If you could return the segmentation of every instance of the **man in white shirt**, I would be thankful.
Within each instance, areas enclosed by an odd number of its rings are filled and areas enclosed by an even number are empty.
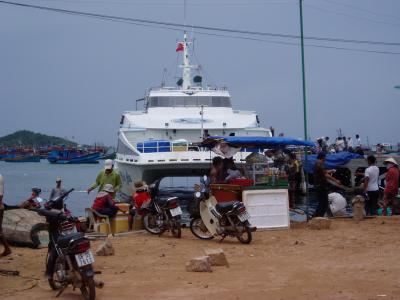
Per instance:
[[[362,146],[360,137],[357,133],[355,137],[356,137],[356,146],[355,144],[356,148],[361,148],[361,146]]]
[[[351,153],[353,151],[354,147],[354,143],[352,139],[352,137],[348,137],[347,141],[348,143],[348,149]]]
[[[377,215],[377,206],[379,195],[379,169],[376,165],[376,160],[375,156],[371,155],[367,157],[367,161],[369,166],[365,171],[364,180],[364,192],[367,194],[368,198],[366,199],[365,206],[366,215]]]
[[[4,194],[4,180],[2,175],[0,173],[0,243],[2,243],[4,247],[4,250],[2,254],[0,254],[0,258],[2,256],[6,256],[10,254],[11,254],[11,250],[3,234],[2,227],[3,218],[4,212],[3,198]]]

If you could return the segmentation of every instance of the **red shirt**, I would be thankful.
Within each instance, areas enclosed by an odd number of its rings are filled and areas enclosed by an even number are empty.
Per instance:
[[[145,202],[151,199],[151,197],[149,193],[145,191],[140,191],[142,192],[138,192],[134,193],[133,197],[133,201],[135,205],[136,210],[139,211],[143,204]]]
[[[97,211],[110,207],[115,206],[115,202],[111,195],[107,193],[106,194],[97,196],[95,200],[94,201],[92,208]]]
[[[399,182],[399,171],[398,167],[390,167],[387,172],[386,177],[386,184],[384,192],[385,194],[389,194],[390,195],[395,196],[398,194]]]

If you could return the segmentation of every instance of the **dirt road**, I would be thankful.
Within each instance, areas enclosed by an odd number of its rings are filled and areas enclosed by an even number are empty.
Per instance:
[[[400,217],[382,217],[356,223],[350,220],[334,220],[331,230],[317,231],[302,227],[288,230],[256,232],[251,245],[242,245],[233,239],[227,239],[221,244],[215,240],[203,241],[194,238],[189,230],[184,230],[182,239],[178,240],[166,233],[161,237],[140,233],[111,239],[117,253],[113,257],[96,257],[95,268],[103,273],[97,277],[104,281],[106,285],[103,290],[97,290],[98,299],[256,299],[400,299]],[[0,259],[0,269],[19,270],[22,276],[16,277],[0,276],[0,299],[54,299],[56,294],[49,287],[43,277],[44,264],[46,249],[36,250],[20,248],[13,248],[14,253],[11,257]],[[185,271],[185,263],[192,257],[202,255],[205,248],[221,248],[225,251],[231,267],[213,267],[213,273],[190,273]],[[59,299],[81,299],[79,292],[68,288]],[[92,248],[96,248],[99,242],[94,242]]]

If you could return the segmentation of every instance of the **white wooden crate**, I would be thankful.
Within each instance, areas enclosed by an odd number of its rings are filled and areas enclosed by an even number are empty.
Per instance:
[[[249,190],[243,191],[243,202],[250,216],[250,221],[253,226],[262,229],[266,229],[289,228],[290,226],[289,208],[288,201],[288,189],[269,189],[267,190]]]

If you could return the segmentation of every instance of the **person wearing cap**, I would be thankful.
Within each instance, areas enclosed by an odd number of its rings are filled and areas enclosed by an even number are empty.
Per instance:
[[[19,206],[20,208],[29,209],[40,208],[41,204],[41,203],[43,200],[43,199],[39,197],[41,190],[40,188],[32,188],[32,192],[30,197],[26,200],[22,202]]]
[[[140,212],[140,210],[145,202],[150,201],[151,197],[148,191],[148,187],[144,181],[136,181],[134,184],[134,192],[132,196],[133,202],[135,206],[136,211]]]
[[[386,165],[387,170],[386,177],[386,182],[384,192],[383,204],[382,209],[382,215],[385,216],[387,215],[387,207],[392,207],[392,214],[396,212],[395,199],[398,193],[399,183],[399,171],[398,164],[394,158],[389,158],[384,161],[383,164]]]
[[[105,184],[102,189],[97,195],[91,208],[95,210],[99,213],[110,217],[114,217],[119,209],[115,204],[115,200],[114,200],[112,195],[113,195],[115,191],[112,185],[110,184]]]
[[[314,167],[314,176],[313,174],[314,181],[314,185],[317,193],[318,205],[316,211],[314,215],[316,217],[324,217],[325,213],[331,214],[329,206],[328,194],[329,190],[328,179],[338,184],[341,184],[341,182],[335,178],[331,176],[330,171],[327,171],[324,166],[326,155],[322,152],[317,155],[317,160]]]
[[[56,180],[56,187],[52,189],[51,194],[50,192],[49,200],[53,200],[62,195],[67,192],[66,191],[66,190],[61,187],[62,181],[63,180],[59,177],[57,177]]]
[[[95,182],[87,189],[87,191],[88,195],[91,191],[97,187],[99,192],[103,189],[104,185],[109,184],[111,184],[115,192],[119,191],[122,183],[120,175],[117,171],[115,171],[113,167],[114,167],[113,161],[110,159],[106,159],[108,160],[105,160],[104,168],[98,175]]]
[[[2,225],[4,213],[4,206],[3,202],[4,190],[4,180],[2,175],[0,173],[0,243],[2,243],[4,247],[4,250],[0,255],[2,257],[6,256],[11,254],[11,250],[6,239],[5,238],[3,234]]]
[[[133,204],[130,208],[128,219],[129,225],[129,230],[132,230],[133,226],[133,218],[135,214],[135,210],[139,215],[143,215],[141,209],[143,208],[143,204],[147,203],[151,200],[151,196],[148,191],[148,187],[144,181],[136,181],[134,184],[134,191],[132,196],[132,200]],[[136,209],[133,209],[133,205],[134,207]]]

